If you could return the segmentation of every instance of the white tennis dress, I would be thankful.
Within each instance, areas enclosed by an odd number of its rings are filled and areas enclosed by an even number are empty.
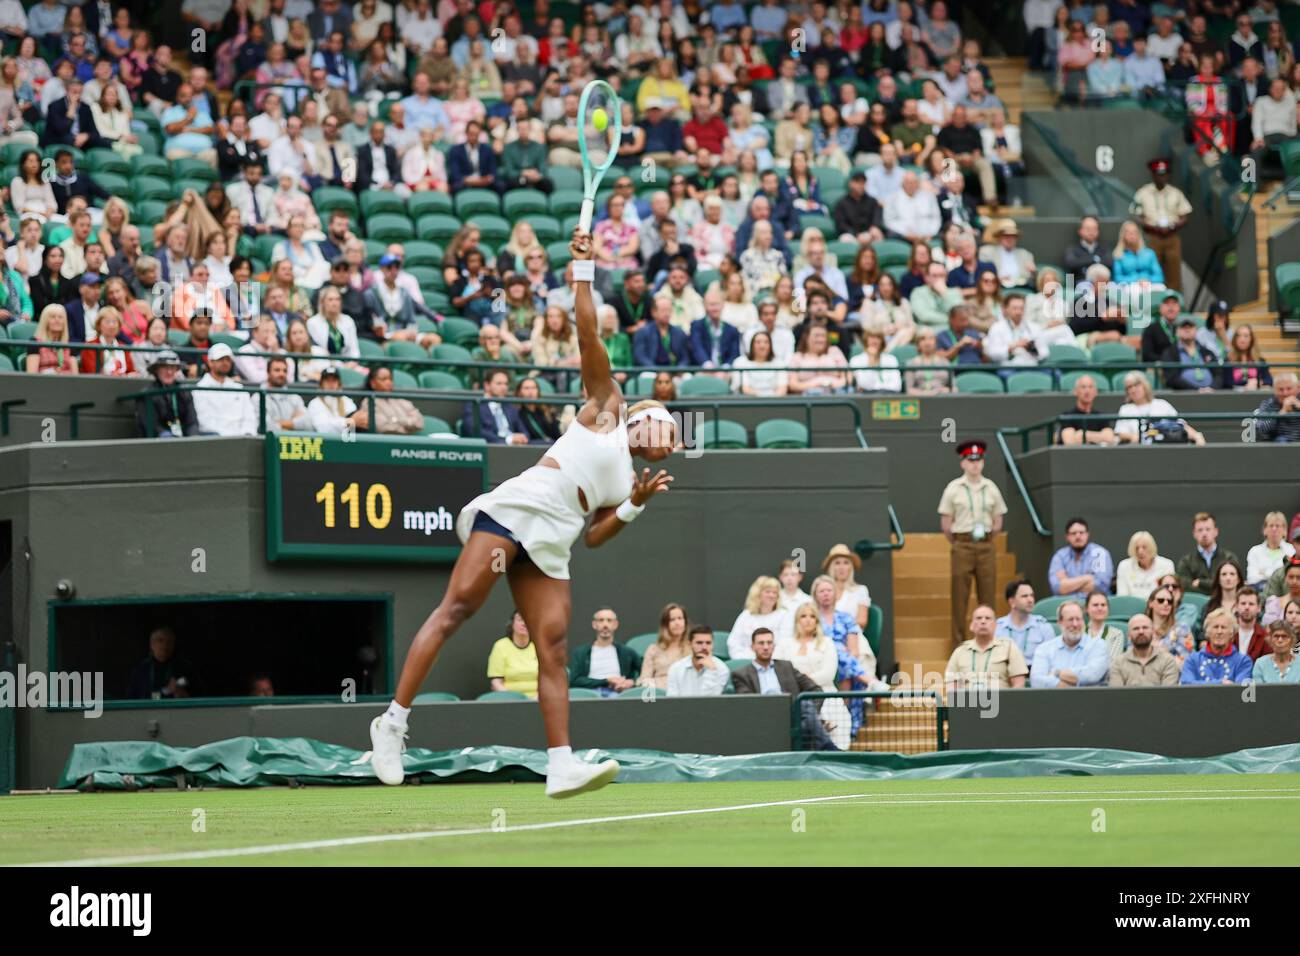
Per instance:
[[[549,577],[568,581],[571,547],[584,528],[588,512],[583,511],[578,494],[580,488],[591,510],[616,506],[629,497],[635,480],[625,418],[621,415],[618,427],[610,432],[594,432],[575,420],[545,454],[559,464],[559,469],[537,465],[468,502],[457,518],[456,531],[462,543],[467,542],[478,514],[483,512],[511,531],[536,566]]]

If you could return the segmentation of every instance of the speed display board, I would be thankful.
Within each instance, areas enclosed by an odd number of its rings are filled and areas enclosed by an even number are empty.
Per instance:
[[[450,441],[362,435],[351,437],[270,433],[266,435],[267,554],[270,561],[294,559],[453,562],[462,549],[453,524],[462,507],[486,489],[486,447],[481,441]]]

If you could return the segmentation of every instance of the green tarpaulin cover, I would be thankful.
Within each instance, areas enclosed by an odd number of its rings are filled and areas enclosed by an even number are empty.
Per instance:
[[[1035,776],[1300,772],[1300,745],[1282,745],[1241,751],[1210,758],[1175,758],[1129,751],[1077,748],[1011,751],[946,751],[917,755],[858,752],[794,752],[733,756],[681,754],[646,750],[583,751],[588,759],[616,758],[622,765],[621,783],[668,782],[922,779]],[[110,742],[76,744],[62,773],[61,788],[130,789],[141,787],[214,786],[246,787],[297,784],[375,784],[366,752],[305,738],[238,737],[190,748],[169,746],[155,742]],[[424,782],[494,782],[543,780],[546,758],[544,751],[490,745],[449,751],[407,750],[406,772]]]

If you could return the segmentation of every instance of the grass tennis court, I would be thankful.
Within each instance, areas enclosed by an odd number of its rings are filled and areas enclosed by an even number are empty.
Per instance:
[[[1300,851],[1300,835],[1289,823],[1300,808],[1300,774],[1271,775],[1125,776],[870,782],[803,782],[619,785],[562,803],[543,799],[541,784],[503,784],[286,788],[20,796],[0,801],[0,864],[130,859],[134,862],[213,865],[822,865],[890,862],[897,865],[1249,865],[1292,864]],[[363,838],[352,845],[298,846],[293,845]],[[206,854],[204,858],[150,859],[170,854]],[[207,832],[193,832],[199,809]]]

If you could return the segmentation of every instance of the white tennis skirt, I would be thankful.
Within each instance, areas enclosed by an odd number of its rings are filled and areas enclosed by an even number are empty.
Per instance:
[[[578,485],[560,470],[539,465],[531,468],[474,499],[463,508],[457,519],[456,531],[463,544],[467,542],[478,514],[483,512],[512,532],[531,560],[546,576],[562,580],[570,580],[569,563],[572,546],[584,528],[587,519],[580,505]]]

